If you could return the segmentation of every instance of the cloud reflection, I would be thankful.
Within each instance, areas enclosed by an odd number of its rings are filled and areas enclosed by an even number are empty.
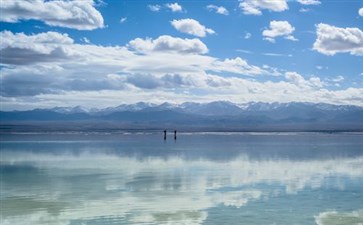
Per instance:
[[[316,223],[319,225],[341,225],[346,224],[355,225],[359,225],[363,224],[363,210],[358,210],[360,211],[346,212],[340,213],[335,211],[323,212],[319,214],[316,218]]]
[[[215,207],[223,206],[240,208],[253,201],[266,200],[276,195],[289,194],[296,194],[306,188],[317,189],[321,188],[326,180],[331,177],[357,179],[363,178],[363,157],[320,160],[293,161],[286,159],[253,160],[244,155],[230,161],[213,161],[205,159],[191,160],[176,156],[168,158],[150,157],[141,159],[97,153],[88,153],[55,155],[47,153],[16,152],[4,151],[1,160],[3,189],[1,199],[10,204],[3,204],[4,209],[1,214],[2,224],[80,224],[97,223],[138,224],[202,224],[208,217],[208,210]],[[344,183],[338,187],[344,189]],[[262,185],[269,186],[266,190]]]

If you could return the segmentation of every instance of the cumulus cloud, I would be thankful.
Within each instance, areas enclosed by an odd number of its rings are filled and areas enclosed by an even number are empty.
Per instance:
[[[1,96],[30,96],[45,93],[57,93],[70,90],[89,90],[116,89],[120,86],[108,78],[107,75],[110,71],[120,70],[122,67],[122,59],[128,58],[133,54],[124,48],[116,47],[104,47],[87,44],[83,45],[77,44],[66,34],[62,34],[55,32],[50,32],[28,35],[21,33],[14,34],[9,31],[2,31],[0,35],[2,41],[0,46],[1,62],[3,68],[1,68],[1,79],[4,85],[1,88]]]
[[[272,42],[275,42],[275,38],[280,36],[285,38],[286,39],[294,41],[298,41],[297,40],[292,34],[295,29],[288,21],[272,21],[271,20],[269,29],[264,30],[262,34],[263,34],[265,40]]]
[[[206,55],[209,48],[198,39],[184,39],[167,36],[163,36],[153,39],[135,39],[129,42],[127,46],[103,46],[83,43],[78,45],[68,35],[55,32],[49,32],[29,35],[4,31],[1,38],[1,69],[0,78],[2,82],[0,97],[3,109],[24,109],[28,108],[80,105],[94,107],[105,107],[119,104],[119,96],[123,96],[123,100],[128,103],[150,99],[154,102],[170,101],[181,102],[194,100],[202,102],[218,100],[227,100],[237,102],[255,101],[274,102],[306,101],[311,102],[323,102],[337,104],[353,104],[362,105],[363,88],[350,88],[338,90],[327,90],[319,77],[311,77],[307,78],[297,73],[290,72],[281,77],[281,71],[267,65],[260,66],[254,65],[240,57],[234,58],[220,59]],[[61,49],[62,54],[55,54],[55,49]],[[266,76],[275,76],[273,80],[266,80]],[[265,77],[260,81],[261,74]]]
[[[2,69],[1,79],[3,84],[0,89],[1,96],[8,97],[26,97],[35,96],[43,94],[58,94],[69,91],[89,91],[112,90],[121,90],[127,88],[127,84],[125,82],[125,77],[111,74],[104,74],[97,72],[87,71],[87,76],[77,74],[77,71],[60,66],[44,65],[35,65],[24,67],[13,68],[15,69],[6,68]]]
[[[19,33],[15,34],[9,31],[2,31],[0,34],[0,38],[2,41],[0,43],[1,63],[19,65],[30,64],[36,62],[40,62],[57,61],[71,58],[75,55],[71,52],[66,50],[63,46],[68,46],[73,44],[73,40],[66,34],[62,34],[55,32],[50,32],[37,34],[28,36],[23,33]]]
[[[159,87],[162,86],[160,79],[150,74],[136,74],[127,77],[127,81],[137,87],[144,89],[154,89]]]
[[[166,35],[163,35],[154,40],[150,39],[145,39],[137,38],[129,42],[128,46],[140,52],[146,53],[147,52],[174,52],[186,54],[204,54],[208,52],[208,48],[203,42],[196,38],[192,39],[186,39],[178,38]]]
[[[127,76],[126,82],[133,85],[138,88],[145,89],[173,89],[177,88],[181,89],[186,88],[207,88],[211,87],[213,88],[226,87],[231,86],[231,83],[218,76],[208,74],[204,73],[194,74],[186,73],[176,74],[168,73],[163,75],[145,74],[131,74]]]
[[[285,75],[286,80],[291,83],[294,84],[299,87],[306,88],[319,88],[323,87],[324,84],[323,83],[318,77],[312,77],[308,79],[306,79],[302,76],[299,74],[295,72],[286,72]]]
[[[310,11],[310,9],[306,8],[302,8],[298,11],[302,13],[306,13]]]
[[[239,3],[239,6],[242,10],[244,14],[249,15],[262,15],[262,11],[260,10],[268,10],[276,12],[279,12],[287,10],[288,8],[287,0],[277,0],[273,1],[269,0],[244,0]]]
[[[92,42],[86,37],[84,37],[80,39],[81,41],[85,43],[89,44]]]
[[[150,11],[154,12],[158,12],[163,9],[168,9],[172,11],[173,12],[183,12],[183,7],[179,4],[176,2],[174,3],[168,3],[164,5],[154,4],[156,5],[147,5],[147,7],[148,7]]]
[[[209,5],[206,7],[209,11],[213,11],[218,14],[225,15],[229,15],[229,11],[225,8],[226,7],[213,5]]]
[[[250,39],[252,36],[252,34],[248,32],[246,32],[244,38],[245,39]]]
[[[127,17],[123,17],[120,19],[120,23],[125,23],[127,21]]]
[[[180,5],[176,2],[174,3],[169,3],[165,5],[165,6],[171,10],[173,12],[182,12],[183,10],[182,6]]]
[[[102,15],[95,7],[93,0],[71,1],[59,1],[61,0],[51,1],[37,0],[33,1],[25,0],[13,0],[9,1],[1,1],[0,7],[1,11],[0,17],[0,21],[14,23],[24,20],[39,20],[50,26],[54,26],[70,28],[81,30],[92,30],[104,27],[104,21]]]
[[[363,17],[363,7],[359,9],[358,14]]]
[[[245,75],[249,76],[258,75],[263,73],[267,73],[267,72],[256,66],[252,66],[247,63],[248,62],[244,60],[239,57],[238,57],[234,59],[228,59],[228,58],[223,61],[216,61],[214,64],[215,68],[213,69],[216,71],[222,71]]]
[[[155,12],[159,12],[161,8],[161,6],[159,5],[148,5],[149,10]]]
[[[322,3],[318,0],[297,0],[300,4],[307,5],[318,5]]]
[[[317,37],[313,45],[313,49],[323,54],[328,55],[334,55],[338,53],[349,53],[353,55],[363,55],[363,31],[358,28],[342,28],[333,26],[326,24],[321,23],[316,26],[317,28],[316,33]]]
[[[179,20],[175,20],[171,21],[172,26],[177,30],[181,32],[200,37],[204,37],[208,34],[213,34],[216,32],[215,31],[209,28],[207,28],[203,25],[201,24],[197,21],[193,19],[183,19]]]
[[[37,95],[41,93],[55,93],[55,85],[59,84],[59,77],[53,77],[48,75],[49,72],[55,75],[60,73],[61,69],[56,67],[27,67],[25,68],[20,68],[11,70],[5,69],[7,68],[1,70],[1,79],[2,84],[0,88],[0,92],[1,96],[9,97],[24,96],[32,96]]]
[[[342,76],[340,75],[332,79],[333,82],[340,82],[344,80],[345,78]]]

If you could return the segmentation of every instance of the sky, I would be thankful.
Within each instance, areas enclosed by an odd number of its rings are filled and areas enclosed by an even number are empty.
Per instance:
[[[363,107],[363,0],[357,0],[227,0],[203,0],[153,1],[131,0],[78,0],[74,1],[58,0],[0,0],[0,66],[1,88],[0,92],[1,110],[22,110],[38,108],[67,107],[82,106],[88,108],[100,108],[140,102],[164,103],[227,101],[238,103],[255,102],[304,102],[358,105]]]

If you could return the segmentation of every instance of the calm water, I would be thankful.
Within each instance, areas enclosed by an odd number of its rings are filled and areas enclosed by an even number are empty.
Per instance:
[[[94,134],[2,135],[1,140],[1,225],[44,224],[58,225],[143,224],[241,224],[312,225],[363,224],[363,134],[320,134],[316,133],[262,134],[247,133],[233,134],[179,134],[177,142],[170,137],[164,142],[161,134]]]

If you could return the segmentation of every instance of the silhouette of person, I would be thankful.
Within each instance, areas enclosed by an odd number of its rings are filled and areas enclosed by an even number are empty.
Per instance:
[[[166,136],[167,132],[168,131],[164,130],[164,140],[166,140]]]
[[[174,130],[174,140],[178,139],[177,138],[177,132],[178,131]]]

